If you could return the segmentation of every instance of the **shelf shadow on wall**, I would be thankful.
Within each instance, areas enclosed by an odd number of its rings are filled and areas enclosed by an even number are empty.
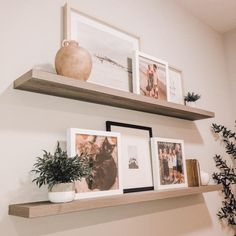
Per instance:
[[[147,227],[141,223],[144,222],[148,222],[149,227],[155,229],[156,232],[160,231],[165,232],[165,236],[172,235],[180,236],[195,231],[210,227],[212,224],[210,216],[203,197],[202,195],[195,195],[191,196],[165,200],[161,200],[135,204],[88,211],[84,212],[53,216],[35,219],[26,219],[10,216],[12,225],[19,236],[37,236],[50,234],[64,232],[74,230],[82,230],[90,235],[90,227],[97,226],[100,233],[105,233],[102,235],[119,235],[119,233],[125,233],[122,224],[126,227],[132,227],[135,222],[137,233]],[[106,223],[113,223],[120,228],[117,232],[110,232],[106,230]],[[99,225],[104,224],[103,230]]]
[[[0,104],[2,112],[1,118],[0,129],[11,129],[15,131],[29,131],[51,133],[58,133],[58,130],[65,132],[68,127],[74,127],[90,129],[98,129],[105,130],[104,120],[112,120],[127,123],[149,126],[153,127],[154,135],[158,135],[160,137],[166,137],[186,140],[189,144],[203,144],[203,139],[196,123],[191,121],[164,116],[114,107],[96,104],[47,95],[38,94],[30,92],[15,90],[11,87],[8,87],[8,89],[0,95]],[[204,128],[210,124],[206,122]]]

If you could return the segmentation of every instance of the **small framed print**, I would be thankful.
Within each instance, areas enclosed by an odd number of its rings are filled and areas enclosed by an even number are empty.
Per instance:
[[[162,60],[146,54],[136,51],[135,54],[135,58],[133,68],[134,66],[134,78],[133,82],[134,88],[134,92],[145,96],[154,98],[159,100],[163,100],[167,101],[168,99],[167,100],[168,92],[167,94],[168,86],[168,63]]]
[[[78,42],[80,46],[86,49],[90,54],[92,58],[92,71],[87,81],[92,83],[129,92],[132,92],[132,81],[133,75],[132,71],[133,57],[133,50],[139,50],[139,38],[126,32],[80,12],[76,8],[66,4],[64,7],[64,37],[69,40],[74,40]]]
[[[80,199],[84,198],[104,196],[110,195],[121,194],[123,193],[122,178],[121,165],[121,161],[120,138],[120,134],[113,132],[109,132],[89,130],[72,128],[67,131],[68,140],[67,143],[67,149],[70,156],[80,155],[81,153],[88,154],[89,159],[91,164],[93,180],[92,181],[84,178],[80,181],[75,181],[76,199]]]
[[[181,104],[185,105],[184,104],[184,99],[183,84],[182,75],[182,71],[178,69],[171,66],[169,66],[169,74],[168,78],[169,80],[168,85],[169,83],[168,96],[168,101],[171,102]]]
[[[124,193],[153,190],[154,189],[153,184],[152,173],[151,160],[150,139],[152,136],[152,129],[149,127],[140,126],[131,124],[120,123],[111,121],[106,121],[106,127],[107,131],[118,132],[121,134],[122,163],[122,172]]]
[[[152,160],[153,166],[154,186],[155,190],[162,189],[178,188],[183,187],[187,187],[187,179],[186,166],[184,152],[184,144],[182,140],[170,139],[156,138],[152,138],[151,145],[152,143]]]

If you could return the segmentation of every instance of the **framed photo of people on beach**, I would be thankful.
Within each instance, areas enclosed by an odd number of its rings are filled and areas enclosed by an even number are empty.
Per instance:
[[[84,178],[80,181],[76,181],[75,183],[76,199],[80,199],[94,197],[106,196],[111,195],[122,194],[123,192],[121,164],[120,133],[89,130],[73,128],[67,130],[67,149],[69,156],[81,155],[82,154],[87,156],[92,172],[92,179]]]
[[[78,42],[79,46],[87,50],[91,56],[92,60],[92,66],[91,73],[87,81],[88,82],[100,85],[107,87],[125,91],[132,92],[132,85],[133,75],[132,71],[133,55],[133,50],[139,50],[139,38],[129,33],[95,18],[87,15],[81,12],[75,7],[67,3],[64,7],[64,38],[68,40],[74,40]]]
[[[133,71],[135,75],[133,80],[134,92],[142,95],[156,99],[161,100],[167,101],[168,99],[168,63],[162,60],[146,54],[138,51],[134,52],[135,56],[134,58],[135,58],[133,66],[134,67]]]
[[[183,140],[170,139],[158,138],[152,138],[151,142],[152,148],[152,164],[153,168],[154,188],[155,190],[164,189],[179,188],[188,186],[185,158],[184,151],[184,144]]]
[[[124,193],[136,192],[143,191],[149,191],[154,189],[153,184],[152,170],[151,163],[151,156],[150,139],[152,136],[152,128],[150,127],[136,125],[111,121],[106,121],[106,131],[119,132],[121,135],[121,140],[122,162],[122,173]]]
[[[183,86],[182,71],[174,67],[169,65],[168,67],[169,71],[169,77],[168,75],[169,83],[168,81],[169,86],[168,93],[168,101],[171,102],[180,104],[184,105],[184,95]]]

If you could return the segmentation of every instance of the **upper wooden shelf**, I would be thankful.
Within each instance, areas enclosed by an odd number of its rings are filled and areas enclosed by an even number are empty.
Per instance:
[[[23,75],[14,81],[14,88],[38,93],[73,99],[106,105],[139,111],[156,114],[179,118],[189,120],[197,120],[209,118],[213,118],[215,113],[200,109],[188,107],[183,105],[162,101],[128,92],[118,90],[70,78],[39,70],[33,69]]]
[[[84,211],[94,209],[130,204],[136,203],[156,200],[161,199],[166,199],[197,194],[200,194],[205,192],[218,191],[222,189],[222,185],[207,185],[209,186],[194,187],[182,188],[169,190],[151,191],[140,192],[124,194],[112,196],[103,197],[87,199],[80,200],[76,200],[68,203],[64,203],[58,204],[47,202],[38,202],[28,203],[9,205],[9,215],[11,215],[28,218],[34,218],[52,215],[64,214],[67,213]]]

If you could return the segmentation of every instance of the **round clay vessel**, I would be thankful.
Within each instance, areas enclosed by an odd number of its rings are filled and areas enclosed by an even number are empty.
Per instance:
[[[57,74],[85,81],[88,79],[91,72],[92,66],[92,60],[91,56],[87,50],[79,46],[78,42],[74,41],[71,41],[65,40],[62,42],[62,46],[59,50],[56,55],[55,62],[55,66]]]

